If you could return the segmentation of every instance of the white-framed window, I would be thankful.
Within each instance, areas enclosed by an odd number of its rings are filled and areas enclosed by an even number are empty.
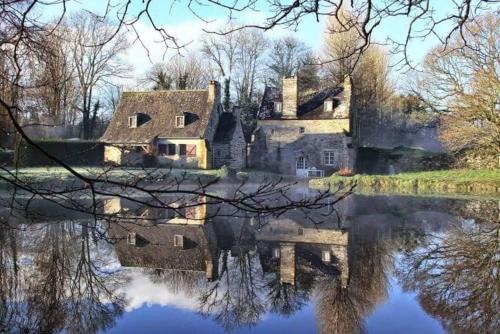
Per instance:
[[[274,110],[276,114],[282,114],[282,102],[274,102]]]
[[[306,169],[308,168],[307,161],[305,158],[306,157],[300,156],[302,157],[298,157],[296,161],[296,169]]]
[[[333,110],[333,101],[331,100],[326,100],[324,103],[324,111],[327,112],[332,112]]]
[[[322,251],[322,260],[323,262],[327,262],[327,263],[331,262],[331,252],[329,251]]]
[[[128,127],[131,128],[137,128],[137,117],[138,119],[137,115],[132,116],[128,117]]]
[[[325,165],[330,166],[334,166],[335,164],[335,159],[334,152],[333,150],[323,151],[323,160]]]
[[[183,128],[185,125],[185,116],[176,116],[176,127],[179,128]]]

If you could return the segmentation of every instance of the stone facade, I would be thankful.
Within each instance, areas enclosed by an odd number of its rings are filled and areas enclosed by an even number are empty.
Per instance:
[[[259,119],[249,147],[249,156],[248,161],[251,168],[266,170],[286,174],[306,177],[313,176],[328,175],[339,169],[346,169],[353,170],[356,156],[351,133],[351,122],[350,105],[351,93],[350,80],[346,80],[343,90],[334,91],[335,106],[333,110],[327,110],[326,101],[332,101],[332,95],[322,94],[323,101],[318,101],[310,108],[304,107],[312,105],[310,101],[305,101],[302,106],[288,107],[295,103],[297,95],[290,91],[298,86],[290,83],[291,79],[284,79],[284,86],[282,98],[283,108],[283,115],[272,115],[265,119]],[[291,113],[295,110],[295,118]],[[262,105],[270,103],[264,101]]]

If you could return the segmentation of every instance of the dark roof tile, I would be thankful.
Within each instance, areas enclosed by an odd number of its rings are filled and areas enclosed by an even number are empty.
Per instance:
[[[110,143],[150,143],[155,137],[176,138],[199,138],[203,136],[207,127],[213,106],[208,104],[208,90],[175,90],[170,91],[132,92],[123,93],[120,103],[108,127],[101,140]],[[137,114],[145,114],[150,119],[135,128],[128,128],[128,118]],[[182,116],[186,116],[186,126],[178,129],[175,125],[175,116]]]

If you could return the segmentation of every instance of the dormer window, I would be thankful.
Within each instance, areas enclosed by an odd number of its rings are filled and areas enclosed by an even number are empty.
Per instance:
[[[150,118],[147,114],[139,112],[133,115],[128,117],[128,127],[131,128],[137,128],[139,127],[150,120]]]
[[[136,241],[137,237],[135,232],[129,232],[127,236],[127,244],[132,245],[136,245]]]
[[[333,100],[329,99],[324,102],[324,111],[327,112],[333,112]]]
[[[184,248],[184,236],[182,235],[174,235],[174,247],[183,248]]]
[[[184,128],[185,124],[185,116],[176,116],[176,127],[179,128]]]
[[[330,263],[331,261],[331,255],[330,251],[322,251],[322,261],[326,263]]]
[[[138,117],[139,116],[136,115],[128,117],[128,127],[131,128],[137,128],[137,123],[138,125],[137,119],[138,121]]]
[[[274,102],[274,110],[276,114],[282,114],[282,102]]]

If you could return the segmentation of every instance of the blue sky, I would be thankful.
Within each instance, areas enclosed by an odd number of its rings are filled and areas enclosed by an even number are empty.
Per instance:
[[[188,48],[197,49],[197,42],[204,29],[215,30],[221,26],[227,25],[228,11],[222,8],[211,5],[197,5],[193,8],[208,24],[191,12],[187,6],[188,0],[172,0],[168,1],[154,0],[149,10],[156,24],[164,28],[179,40],[181,44],[189,44]],[[143,72],[154,62],[166,59],[174,52],[168,52],[165,59],[165,47],[159,43],[159,36],[145,19],[137,26],[149,51],[151,60],[148,60],[144,48],[138,43],[132,47],[126,58],[134,66],[136,74]],[[317,22],[313,16],[309,16],[301,21],[296,32],[291,29],[275,29],[265,33],[270,38],[291,34],[297,37],[306,43],[315,51],[321,51],[323,37],[326,27],[326,17]],[[403,17],[388,19],[375,30],[375,39],[382,44],[389,38],[400,41],[404,41],[408,24],[408,19]],[[424,40],[414,40],[409,49],[412,60],[417,63],[421,61],[430,48],[437,44],[438,40],[432,37]],[[93,11],[101,14],[105,12],[107,0],[82,0],[78,2],[74,1],[68,6],[70,11],[81,8]],[[269,13],[263,8],[259,11],[248,11],[236,14],[240,22],[251,23],[260,23]],[[451,12],[455,7],[453,0],[431,0],[431,5],[437,16],[442,16]],[[143,0],[133,0],[129,13],[136,13],[144,7]],[[49,13],[54,15],[61,10],[62,6],[53,6]],[[124,4],[125,0],[110,0],[114,4]],[[266,0],[259,3],[266,4]],[[393,58],[393,63],[398,59]]]

